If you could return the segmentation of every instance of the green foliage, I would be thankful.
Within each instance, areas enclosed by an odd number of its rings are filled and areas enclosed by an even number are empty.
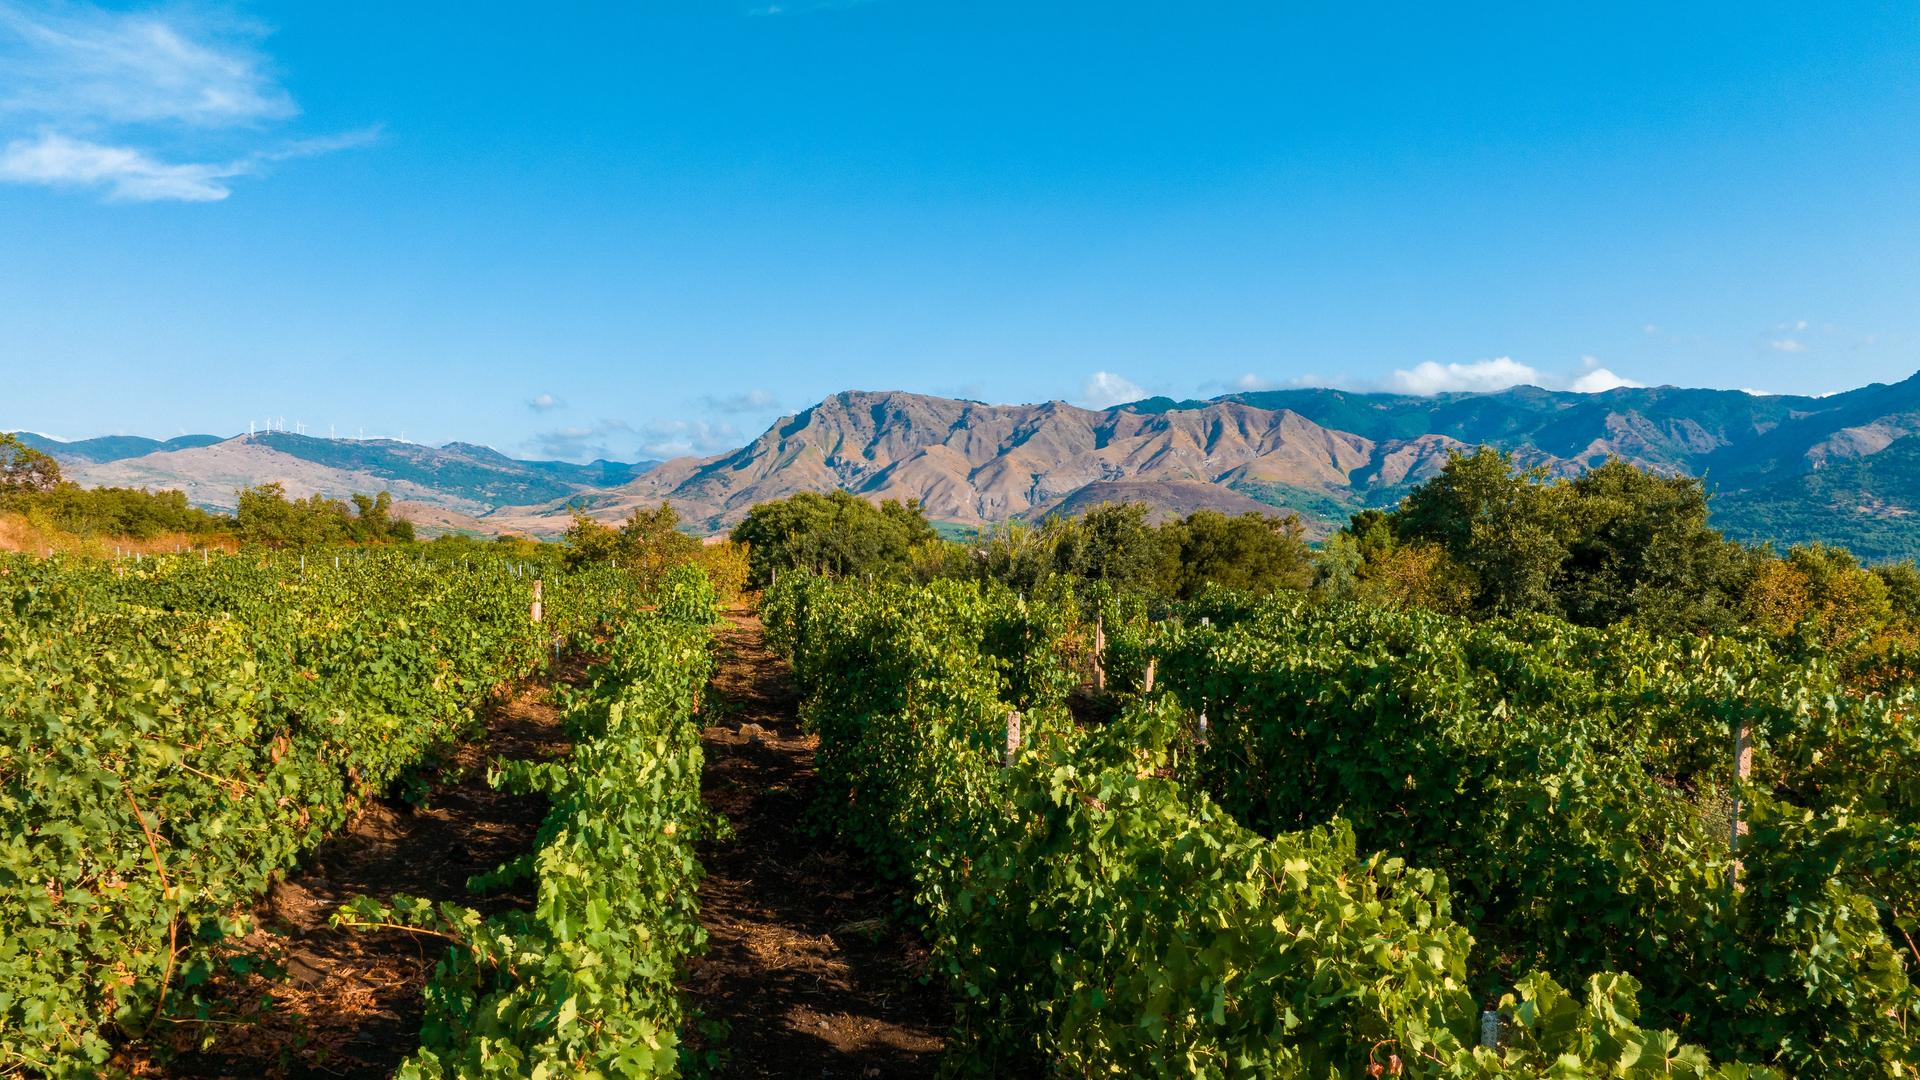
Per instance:
[[[1683,476],[1661,476],[1616,459],[1571,480],[1549,482],[1541,469],[1516,469],[1509,454],[1484,448],[1471,454],[1454,453],[1440,474],[1415,487],[1392,512],[1366,511],[1354,518],[1342,541],[1330,544],[1319,575],[1323,593],[1333,599],[1354,599],[1441,611],[1501,615],[1548,612],[1589,627],[1629,620],[1663,633],[1727,630],[1740,622],[1756,557],[1709,527],[1707,495],[1701,481]]]
[[[1475,608],[1495,614],[1554,610],[1556,603],[1550,587],[1568,552],[1560,508],[1560,489],[1545,485],[1542,470],[1516,471],[1508,453],[1484,448],[1470,455],[1454,453],[1444,471],[1411,491],[1392,518],[1396,536],[1435,543],[1473,578]]]
[[[288,499],[283,485],[274,481],[239,491],[233,532],[241,542],[273,548],[286,548],[345,543],[374,544],[414,540],[412,523],[391,518],[392,494],[383,491],[376,496],[354,495],[350,504],[316,494],[305,499]]]
[[[840,489],[823,495],[804,492],[782,500],[757,504],[731,534],[733,541],[750,546],[750,586],[764,589],[776,573],[803,572],[846,577],[896,579],[909,574],[917,546],[940,542],[936,532],[927,521],[917,500],[884,502],[877,506]]]
[[[0,432],[0,496],[41,493],[52,490],[62,482],[58,464],[51,456],[24,444],[14,435]]]
[[[1782,1067],[1794,1075],[1879,1075],[1920,1055],[1920,1003],[1899,942],[1920,892],[1888,853],[1910,851],[1920,793],[1910,775],[1920,758],[1910,686],[1890,696],[1850,694],[1840,668],[1817,655],[1806,661],[1729,639],[1654,637],[1626,627],[1600,634],[1543,618],[1475,623],[1414,612],[1267,603],[1225,613],[1217,603],[1203,609],[1219,625],[1168,627],[1159,636],[1161,685],[1211,721],[1211,736],[1181,773],[1259,831],[1281,834],[1336,817],[1351,822],[1361,846],[1446,871],[1465,922],[1494,947],[1493,966],[1472,972],[1475,989],[1490,990],[1535,967],[1571,985],[1602,969],[1634,975],[1650,1013],[1722,1056]],[[1741,787],[1753,829],[1740,850],[1742,889],[1734,888],[1727,791],[1733,730],[1751,728],[1758,782]]]
[[[0,498],[0,508],[22,511],[37,524],[74,536],[150,539],[165,533],[179,533],[199,537],[228,535],[233,520],[189,505],[182,491],[151,492],[126,488],[84,488],[72,483],[62,483],[46,491]]]
[[[350,552],[340,561],[278,557],[165,557],[130,566],[0,558],[0,858],[0,1069],[83,1076],[97,1070],[109,1051],[103,1024],[136,1031],[153,1022],[168,981],[179,983],[166,1006],[190,1009],[194,987],[206,979],[210,943],[245,930],[232,919],[269,881],[431,750],[470,726],[473,709],[546,656],[552,635],[583,634],[610,594],[591,577],[549,583],[549,623],[536,627],[529,620],[530,583],[499,561],[464,571],[383,552]]]
[[[806,697],[803,718],[819,734],[818,773],[835,826],[883,869],[912,883],[939,963],[963,1003],[947,1061],[952,1071],[978,1075],[1350,1076],[1649,1075],[1664,1061],[1679,1075],[1743,1077],[1748,1069],[1713,1067],[1670,1035],[1636,1026],[1631,980],[1596,982],[1584,1007],[1534,978],[1499,1007],[1515,1037],[1498,1050],[1478,1049],[1479,1011],[1467,983],[1471,938],[1452,918],[1445,878],[1386,855],[1363,855],[1343,821],[1264,838],[1236,822],[1208,797],[1174,780],[1194,753],[1191,715],[1164,698],[1134,702],[1112,726],[1082,731],[1061,709],[1066,679],[1057,658],[1069,627],[1058,612],[998,590],[941,582],[922,589],[783,579],[762,610],[773,640],[790,649]],[[1007,711],[1023,709],[1023,747],[1004,764]]]
[[[455,940],[428,987],[428,1009],[420,1051],[400,1067],[400,1077],[671,1076],[679,1074],[678,1032],[684,1018],[676,984],[683,962],[705,943],[695,898],[701,874],[694,847],[709,825],[700,794],[701,748],[694,713],[711,669],[707,628],[716,616],[713,590],[697,567],[670,571],[656,612],[628,614],[613,627],[591,689],[571,703],[566,722],[577,743],[564,762],[516,762],[493,777],[497,787],[545,795],[551,806],[530,861],[494,876],[530,869],[537,883],[535,906],[485,918],[462,906],[403,899],[390,906],[359,901],[343,915],[342,922],[402,922],[431,928]]]
[[[1708,526],[1708,501],[1701,481],[1682,476],[1658,476],[1615,458],[1568,483],[1564,511],[1569,519],[1567,553],[1556,574],[1557,609],[1574,623],[1601,627],[1630,617],[1653,631],[1676,632],[1729,629],[1738,622],[1741,594],[1751,573],[1751,556]]]
[[[1055,527],[1052,543],[1055,572],[1085,582],[1097,583],[1115,591],[1154,594],[1164,592],[1164,582],[1179,575],[1178,548],[1163,542],[1147,521],[1148,507],[1138,504],[1104,504]]]
[[[678,514],[664,501],[656,508],[636,507],[618,529],[595,520],[579,507],[572,509],[572,520],[564,538],[566,546],[565,563],[570,567],[616,564],[634,573],[649,586],[659,581],[668,570],[693,560],[700,546],[700,540],[678,530]]]

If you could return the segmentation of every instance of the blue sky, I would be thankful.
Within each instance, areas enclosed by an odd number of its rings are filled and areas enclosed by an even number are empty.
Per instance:
[[[526,5],[364,3],[138,6],[0,0],[0,425],[59,434],[233,432],[273,416],[311,431],[481,441],[520,455],[632,458],[728,448],[832,391],[891,388],[1005,401],[1116,399],[1308,383],[1427,391],[1529,382],[1587,389],[1627,381],[1816,393],[1907,377],[1920,356],[1920,5],[1434,5],[689,0],[565,5],[537,18]]]

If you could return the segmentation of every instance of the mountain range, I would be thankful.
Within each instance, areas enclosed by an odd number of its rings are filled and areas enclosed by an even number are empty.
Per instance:
[[[388,489],[426,529],[551,534],[564,528],[570,505],[613,519],[635,507],[670,500],[690,526],[707,533],[729,527],[757,503],[799,492],[844,489],[873,499],[917,497],[934,520],[966,526],[1080,511],[1107,501],[1145,502],[1160,512],[1279,510],[1299,512],[1313,535],[1325,535],[1358,508],[1389,505],[1444,466],[1449,451],[1493,444],[1556,476],[1571,476],[1614,456],[1657,471],[1706,477],[1716,524],[1736,538],[1785,544],[1817,540],[1845,544],[1867,559],[1920,556],[1920,380],[1919,376],[1824,397],[1755,394],[1727,390],[1625,387],[1591,394],[1524,388],[1425,397],[1307,388],[1240,393],[1202,401],[1153,398],[1098,411],[1065,404],[1002,405],[897,392],[846,391],[778,421],[748,445],[719,456],[652,463],[523,461],[471,443],[431,447],[388,440],[331,440],[280,432],[233,437],[185,436],[165,442],[122,436],[65,443],[23,434],[82,484],[180,488],[197,504],[230,508],[241,485],[280,480],[294,496]]]

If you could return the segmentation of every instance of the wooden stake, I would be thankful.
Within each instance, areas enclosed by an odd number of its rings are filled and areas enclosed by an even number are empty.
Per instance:
[[[1011,767],[1015,762],[1022,739],[1022,717],[1020,712],[1011,710],[1006,715],[1005,765]]]
[[[542,594],[542,582],[539,578],[533,582],[533,588],[531,608],[531,621],[535,624],[541,623],[543,614]]]
[[[1094,630],[1093,651],[1093,672],[1094,684],[1096,692],[1105,692],[1105,675],[1102,659],[1105,647],[1105,640],[1103,624],[1103,617],[1097,616]]]
[[[1157,657],[1149,658],[1145,672],[1142,690],[1142,694],[1150,694],[1153,690],[1155,684],[1156,674]]]
[[[1734,744],[1733,778],[1730,822],[1729,849],[1735,856],[1731,870],[1732,880],[1736,889],[1740,888],[1739,877],[1743,868],[1743,862],[1737,857],[1743,836],[1749,831],[1743,819],[1742,792],[1751,774],[1752,752],[1749,727],[1743,723],[1736,730]]]

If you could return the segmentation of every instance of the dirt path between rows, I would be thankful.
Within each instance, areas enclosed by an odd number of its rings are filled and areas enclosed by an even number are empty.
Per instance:
[[[439,939],[402,931],[358,931],[332,928],[328,920],[340,903],[361,894],[383,898],[404,894],[458,902],[489,913],[532,903],[531,881],[483,897],[467,891],[467,880],[531,850],[546,809],[545,797],[510,795],[489,787],[485,776],[490,759],[551,759],[569,750],[552,693],[547,683],[535,681],[487,712],[485,735],[454,749],[424,809],[391,797],[372,802],[338,835],[324,842],[289,877],[275,884],[255,914],[258,928],[238,945],[242,954],[269,958],[285,970],[284,978],[227,974],[214,981],[211,996],[219,1005],[209,1022],[173,1020],[132,1051],[126,1068],[139,1077],[385,1078],[419,1046],[425,984],[445,948]],[[563,683],[578,683],[585,665],[574,662],[553,673]]]
[[[806,834],[801,821],[811,796],[816,739],[798,728],[796,694],[786,662],[766,647],[757,617],[731,611],[715,642],[719,669],[712,686],[718,708],[704,731],[704,798],[734,824],[733,839],[709,842],[701,852],[707,875],[700,892],[701,917],[710,935],[709,950],[687,972],[692,1005],[708,1020],[725,1022],[723,1077],[926,1077],[937,1061],[953,1010],[942,988],[922,981],[928,958],[924,944],[893,917],[896,891],[877,883],[855,855]]]

